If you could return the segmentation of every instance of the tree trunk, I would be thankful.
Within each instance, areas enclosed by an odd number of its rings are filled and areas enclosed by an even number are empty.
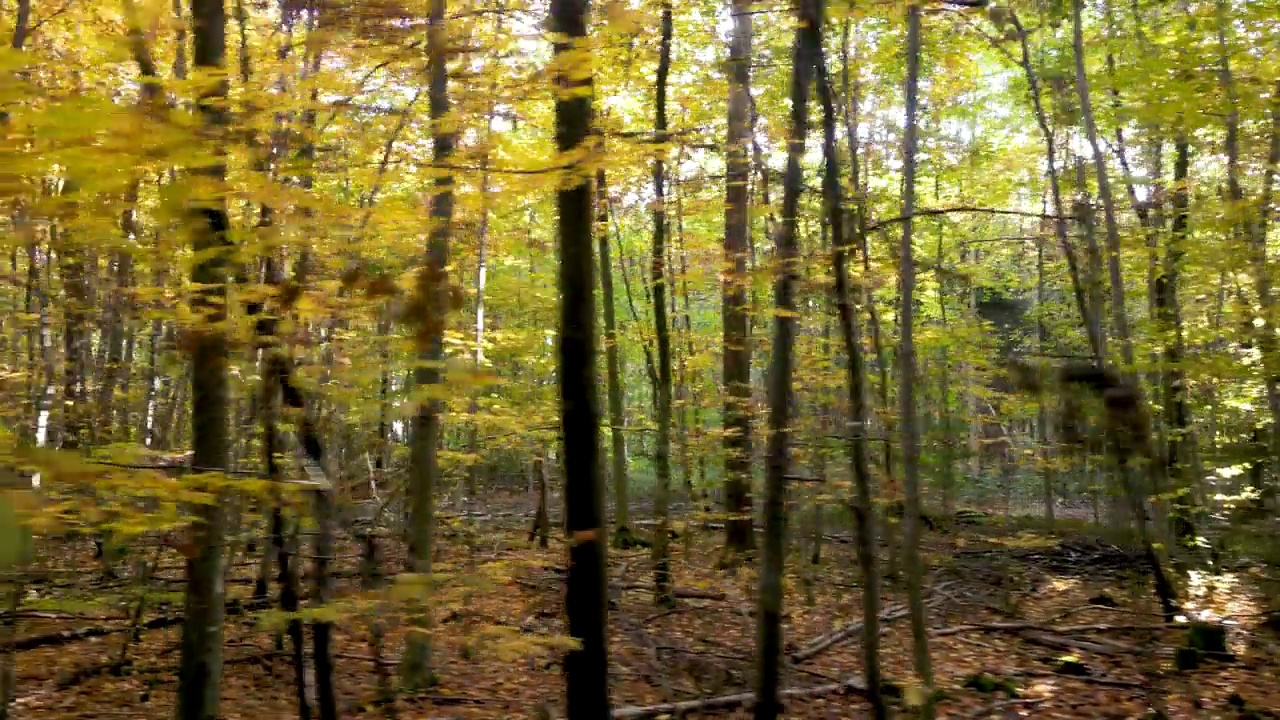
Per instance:
[[[749,333],[747,260],[750,213],[748,144],[750,140],[750,65],[752,34],[751,0],[732,0],[733,36],[730,44],[725,225],[722,291],[724,408],[723,413],[725,463],[726,563],[732,564],[734,555],[750,551],[754,545],[751,510],[751,388],[750,383],[751,341]]]
[[[855,497],[850,505],[856,519],[858,561],[863,578],[863,664],[868,699],[876,720],[888,718],[888,709],[881,691],[879,648],[879,623],[880,589],[872,483],[867,453],[867,436],[866,379],[861,337],[849,287],[848,248],[844,209],[840,188],[834,97],[823,51],[822,24],[820,16],[817,22],[809,27],[809,45],[815,55],[814,63],[818,76],[818,91],[823,113],[823,146],[824,164],[823,189],[827,217],[833,234],[832,251],[835,301],[846,358],[846,386],[849,404],[847,431],[851,472],[855,485]]]
[[[759,586],[757,636],[756,720],[774,720],[781,712],[779,695],[782,643],[781,621],[785,552],[787,475],[789,471],[789,450],[796,308],[794,296],[798,275],[798,218],[800,197],[803,190],[803,157],[809,117],[809,93],[814,74],[815,58],[812,45],[804,38],[822,20],[821,0],[802,0],[793,49],[792,81],[790,90],[791,120],[784,185],[782,225],[776,235],[776,256],[775,301],[772,352],[768,378],[769,428],[764,509],[765,528]]]
[[[528,539],[530,543],[536,538],[540,548],[546,549],[549,545],[549,507],[547,475],[544,456],[540,453],[533,461],[532,472],[537,494],[537,505],[534,522]]]
[[[622,382],[624,371],[617,336],[612,268],[608,235],[609,209],[605,171],[603,167],[596,172],[597,215],[598,221],[597,234],[602,300],[607,379],[607,390],[611,445],[611,474],[614,493],[614,508],[615,542],[619,548],[629,547],[632,541],[629,526],[628,487],[623,386]]]
[[[1179,272],[1185,253],[1185,246],[1189,228],[1189,190],[1188,185],[1190,154],[1189,140],[1184,129],[1180,129],[1175,140],[1174,183],[1172,202],[1173,215],[1171,232],[1167,242],[1163,271],[1156,279],[1155,300],[1157,319],[1165,344],[1163,354],[1162,390],[1165,420],[1167,426],[1165,456],[1166,474],[1173,490],[1182,490],[1185,485],[1185,472],[1189,455],[1187,449],[1189,421],[1182,365],[1183,334],[1178,294]],[[1177,501],[1180,506],[1186,501]]]
[[[567,720],[600,720],[610,716],[608,689],[606,562],[607,541],[599,463],[599,413],[595,388],[596,347],[593,275],[591,186],[585,173],[571,174],[578,184],[564,186],[557,192],[560,317],[558,348],[558,372],[565,486],[565,527],[570,541],[565,603],[569,634],[579,645],[564,656]],[[556,120],[557,148],[562,153],[576,153],[587,142],[591,121],[591,77],[561,71],[557,79]],[[560,60],[585,45],[587,0],[551,0],[549,26],[559,37],[554,50]]]
[[[1090,349],[1096,362],[1102,363],[1102,343],[1090,318],[1090,314],[1080,274],[1077,256],[1067,233],[1067,215],[1062,195],[1056,157],[1056,139],[1044,109],[1039,87],[1039,78],[1033,68],[1027,34],[1016,13],[1010,10],[1008,15],[1018,35],[1021,53],[1020,60],[1036,119],[1045,143],[1046,155],[1046,171],[1049,178],[1054,217],[1054,230],[1057,241],[1067,263],[1075,301],[1087,336]]]
[[[1120,258],[1120,235],[1114,200],[1103,154],[1100,146],[1086,71],[1081,16],[1083,0],[1073,0],[1073,38],[1075,61],[1076,86],[1086,135],[1092,152],[1099,199],[1102,203],[1106,235],[1107,264],[1110,283],[1112,321],[1117,338],[1121,346],[1121,357],[1126,367],[1126,372],[1132,372],[1134,364],[1134,350],[1128,322]]]
[[[1123,279],[1121,275],[1119,230],[1104,157],[1100,150],[1085,67],[1082,21],[1082,0],[1072,0],[1072,14],[1076,83],[1086,134],[1093,154],[1099,197],[1103,205],[1112,307],[1112,321],[1120,344],[1125,376],[1132,392],[1140,395],[1140,389],[1133,375],[1135,356],[1127,318]],[[1150,518],[1146,506],[1146,496],[1162,493],[1157,472],[1152,473],[1152,486],[1148,492],[1135,481],[1126,458],[1119,458],[1122,466],[1120,470],[1133,519],[1156,581],[1156,588],[1166,614],[1171,621],[1175,601],[1157,548],[1151,536]],[[1134,401],[1145,416],[1144,400],[1139,396]]]
[[[1264,322],[1258,335],[1263,362],[1269,411],[1272,417],[1271,446],[1262,455],[1270,458],[1271,482],[1264,487],[1264,498],[1269,502],[1278,491],[1276,486],[1280,471],[1275,465],[1280,459],[1280,351],[1274,333],[1276,317],[1271,287],[1272,281],[1267,254],[1267,229],[1272,210],[1270,206],[1277,168],[1280,163],[1280,96],[1273,94],[1271,106],[1272,127],[1269,146],[1268,164],[1264,172],[1262,193],[1256,214],[1246,207],[1246,200],[1240,179],[1240,125],[1237,91],[1230,63],[1231,54],[1227,34],[1231,22],[1228,16],[1228,2],[1217,0],[1217,30],[1220,49],[1220,65],[1219,76],[1228,104],[1225,145],[1228,193],[1232,206],[1229,211],[1242,219],[1232,229],[1238,239],[1242,237],[1247,241],[1254,278],[1255,290]],[[1274,89],[1280,93],[1280,80]]]
[[[927,719],[933,717],[933,675],[928,645],[928,634],[922,590],[923,570],[919,553],[920,528],[919,447],[918,421],[914,399],[916,366],[913,334],[915,274],[912,239],[915,202],[918,88],[921,47],[920,33],[921,7],[913,1],[907,8],[907,45],[906,118],[903,158],[904,172],[903,209],[903,231],[900,252],[900,306],[899,395],[904,474],[904,555],[913,642],[913,657],[916,670],[924,686],[925,697],[921,715]]]
[[[1051,530],[1055,525],[1055,476],[1052,464],[1052,455],[1049,443],[1048,412],[1045,399],[1041,396],[1038,400],[1036,424],[1043,486],[1044,520]],[[1037,274],[1036,297],[1037,325],[1037,345],[1041,353],[1046,352],[1047,334],[1044,305],[1046,300],[1045,275],[1045,240],[1042,232],[1037,235]],[[1064,221],[1055,219],[1055,224]],[[1087,328],[1087,317],[1084,317],[1085,323]]]
[[[655,197],[653,203],[653,236],[651,274],[658,371],[657,403],[656,482],[655,510],[659,522],[653,542],[655,604],[662,606],[675,605],[671,576],[669,539],[669,504],[671,465],[670,451],[671,446],[672,396],[673,383],[670,333],[668,326],[666,252],[665,165],[662,155],[658,154],[653,163],[652,176]],[[664,0],[661,12],[661,41],[655,100],[655,141],[660,145],[666,142],[667,124],[666,98],[673,28],[670,0]]]
[[[841,46],[846,138],[850,157],[850,174],[854,200],[854,227],[856,252],[861,252],[864,276],[870,277],[872,272],[869,251],[868,231],[869,213],[868,198],[866,189],[868,173],[859,161],[859,132],[860,114],[859,109],[860,81],[850,82],[849,27],[846,23]],[[889,405],[889,364],[882,337],[880,319],[872,289],[864,284],[859,295],[868,315],[870,333],[877,364],[878,380],[878,395],[882,417],[884,488],[888,497],[896,497],[894,474],[892,434],[894,429],[893,412]],[[890,548],[890,559],[887,576],[896,576],[896,545],[887,512],[884,533]]]
[[[229,225],[224,198],[216,196],[197,198],[199,221],[195,230],[194,251],[206,258],[193,269],[192,282],[207,289],[196,297],[196,311],[205,313],[205,324],[193,331],[191,374],[193,466],[204,469],[226,469],[229,455],[228,347],[220,324],[224,321],[229,240]],[[201,505],[193,532],[193,555],[186,562],[187,584],[181,647],[177,712],[179,720],[215,720],[219,714],[224,604],[224,513],[220,502]],[[195,66],[216,73],[223,68],[226,51],[225,10],[223,0],[195,0],[192,5]],[[209,86],[197,103],[211,142],[220,143],[220,135],[229,118],[223,105],[228,88],[224,80]],[[223,180],[226,167],[216,160],[214,165],[199,169],[216,182]]]
[[[449,246],[454,204],[452,174],[442,171],[435,179],[431,204],[431,230],[425,266],[418,272],[416,292],[421,317],[416,329],[418,354],[423,363],[413,373],[417,386],[432,388],[442,384],[443,338],[449,306],[450,285],[448,276]],[[410,570],[420,576],[420,592],[429,594],[431,585],[434,521],[434,493],[440,479],[438,452],[441,434],[441,402],[434,397],[421,403],[414,418],[410,454],[410,481],[411,517],[409,558]],[[433,163],[439,168],[447,166],[453,154],[455,138],[443,124],[449,111],[447,59],[446,0],[432,0],[428,27],[428,93],[433,132]],[[409,635],[400,668],[402,681],[407,688],[421,689],[435,684],[431,670],[430,611],[421,597],[411,620],[416,631]]]

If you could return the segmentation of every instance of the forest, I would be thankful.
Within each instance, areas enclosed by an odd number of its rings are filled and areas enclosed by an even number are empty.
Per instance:
[[[1280,720],[1280,299],[1274,289],[1280,161],[1280,0],[0,0],[0,720],[83,718],[387,718],[575,720],[705,718],[1056,718]]]

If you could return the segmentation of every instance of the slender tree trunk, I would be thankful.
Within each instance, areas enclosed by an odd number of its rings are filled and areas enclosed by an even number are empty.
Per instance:
[[[484,144],[485,148],[481,160],[482,173],[481,182],[481,212],[477,236],[476,296],[473,370],[479,375],[484,362],[485,322],[485,293],[487,284],[489,229],[491,199],[490,154],[488,149],[494,133],[495,106],[491,100],[486,114]],[[464,511],[469,513],[474,509],[477,498],[477,479],[485,463],[478,459],[480,451],[478,433],[479,429],[476,418],[479,408],[477,398],[473,397],[470,406],[471,423],[469,445],[471,454],[475,456],[468,470]],[[474,526],[468,529],[469,548],[474,546]]]
[[[1075,62],[1076,86],[1086,135],[1092,152],[1099,199],[1102,203],[1106,235],[1107,264],[1110,283],[1112,323],[1121,346],[1121,357],[1126,367],[1126,372],[1132,372],[1134,364],[1134,349],[1126,311],[1125,294],[1120,261],[1120,235],[1114,200],[1105,162],[1105,155],[1101,150],[1092,106],[1090,89],[1085,67],[1084,44],[1081,17],[1083,0],[1073,0],[1073,39]]]
[[[1055,525],[1055,473],[1051,464],[1052,454],[1049,443],[1048,412],[1044,398],[1038,398],[1037,418],[1037,440],[1039,447],[1043,487],[1044,519],[1051,530]],[[1037,343],[1041,353],[1046,352],[1047,334],[1044,305],[1046,300],[1046,294],[1044,274],[1045,268],[1045,241],[1042,234],[1037,239],[1037,275],[1036,298],[1037,322]]]
[[[1021,53],[1020,60],[1036,119],[1045,144],[1046,154],[1046,172],[1049,178],[1054,218],[1054,232],[1059,246],[1067,263],[1075,300],[1088,340],[1090,349],[1096,362],[1102,362],[1102,343],[1090,318],[1090,314],[1080,274],[1078,259],[1067,233],[1067,214],[1061,191],[1061,184],[1057,166],[1055,133],[1049,124],[1043,105],[1038,77],[1033,68],[1027,34],[1016,13],[1010,10],[1008,14],[1018,35]]]
[[[1185,473],[1190,455],[1187,451],[1189,421],[1182,365],[1183,335],[1178,293],[1179,275],[1184,256],[1189,227],[1189,186],[1190,146],[1185,130],[1180,128],[1176,137],[1172,202],[1173,214],[1172,229],[1167,242],[1163,271],[1156,279],[1155,305],[1161,333],[1165,340],[1163,355],[1162,391],[1167,430],[1165,457],[1166,473],[1173,489],[1180,490],[1185,486]]]
[[[533,481],[536,487],[537,497],[537,506],[534,522],[529,537],[530,543],[536,538],[540,548],[545,549],[549,547],[549,531],[550,525],[547,474],[544,454],[541,450],[532,465]]]
[[[857,317],[851,298],[848,263],[849,245],[840,187],[836,127],[835,101],[823,51],[822,22],[809,26],[809,44],[815,56],[814,62],[818,77],[818,92],[823,114],[823,146],[824,164],[823,189],[826,211],[833,238],[832,249],[835,300],[846,359],[846,382],[849,404],[847,428],[851,471],[855,486],[855,497],[850,505],[856,519],[858,561],[863,578],[863,665],[867,688],[867,697],[876,720],[888,718],[888,709],[881,691],[879,648],[879,623],[880,589],[872,483],[867,450],[867,423],[865,363]]]
[[[798,278],[798,220],[800,197],[803,190],[803,158],[809,118],[809,94],[814,75],[814,48],[805,38],[822,20],[821,0],[802,0],[794,43],[791,89],[791,123],[784,186],[782,225],[776,235],[776,254],[775,303],[772,354],[768,378],[769,425],[764,508],[765,531],[759,585],[757,636],[756,720],[774,720],[781,712],[779,696],[782,642],[781,620],[785,553],[787,475],[789,471],[790,414],[796,317],[795,288]]]
[[[629,508],[623,384],[624,369],[618,345],[612,267],[608,234],[609,214],[605,169],[601,167],[596,172],[597,230],[606,360],[608,405],[611,445],[611,473],[614,495],[614,536],[616,545],[621,548],[628,548],[632,541],[629,525]]]
[[[928,645],[927,622],[923,600],[923,570],[919,553],[921,514],[919,479],[919,437],[917,413],[914,399],[916,366],[913,334],[915,274],[913,250],[913,215],[915,211],[915,192],[918,92],[921,46],[921,7],[913,1],[907,8],[907,48],[906,115],[904,150],[903,231],[900,253],[900,307],[899,394],[904,473],[904,555],[913,643],[913,657],[916,670],[924,686],[925,697],[921,712],[924,718],[933,718],[933,675]]]
[[[672,377],[672,361],[667,302],[668,282],[666,255],[665,165],[662,155],[658,154],[653,163],[652,177],[655,196],[653,203],[653,238],[651,272],[658,369],[657,436],[655,458],[657,487],[655,501],[659,524],[653,542],[655,605],[674,606],[670,561],[669,536],[670,517],[669,504],[671,465]],[[666,142],[667,126],[666,99],[673,29],[671,1],[663,0],[661,15],[661,41],[655,100],[655,140],[660,145]]]
[[[864,276],[871,277],[868,233],[869,209],[866,187],[868,173],[859,161],[860,81],[850,82],[849,24],[846,23],[842,36],[841,53],[846,137],[850,158],[850,173],[854,202],[855,252],[861,252]],[[884,468],[885,488],[889,497],[896,496],[895,487],[892,438],[894,427],[892,409],[889,405],[889,362],[882,338],[880,317],[872,289],[864,284],[859,294],[868,315],[870,333],[878,371],[878,395],[883,421],[882,463]],[[896,544],[892,536],[892,526],[886,512],[885,534],[890,550],[890,560],[887,574],[890,578],[896,575]]]
[[[734,555],[750,551],[754,545],[751,510],[751,445],[750,380],[751,346],[748,311],[748,286],[751,282],[747,272],[750,213],[748,145],[750,141],[750,66],[752,35],[751,0],[733,0],[731,10],[733,17],[733,33],[730,45],[726,193],[724,251],[725,270],[722,276],[723,361],[724,405],[723,414],[725,462],[726,564],[732,564]]]
[[[206,258],[193,269],[192,282],[208,289],[196,298],[198,312],[204,312],[206,324],[196,330],[192,343],[192,412],[193,466],[204,469],[226,469],[229,455],[228,346],[220,324],[224,321],[229,240],[229,225],[224,198],[215,196],[197,199],[200,221],[195,229],[194,251]],[[222,504],[217,502],[201,505],[193,531],[193,556],[186,563],[187,586],[182,635],[177,711],[178,720],[215,720],[219,715],[219,693],[222,673],[224,519]],[[226,51],[225,9],[223,0],[193,0],[194,66],[215,74],[224,67]],[[218,143],[229,118],[223,105],[228,88],[224,80],[209,86],[198,103],[211,142]],[[219,163],[201,170],[217,183],[223,179],[226,166]]]
[[[419,356],[424,363],[414,371],[415,384],[428,388],[442,385],[443,339],[449,305],[450,284],[448,275],[449,247],[454,204],[452,175],[442,171],[435,179],[431,204],[431,230],[425,266],[418,272],[416,293],[421,315],[416,331]],[[410,454],[411,525],[409,554],[411,570],[421,578],[420,592],[429,594],[431,587],[434,521],[434,492],[440,481],[438,450],[441,437],[441,402],[432,398],[421,403],[414,418]],[[446,166],[454,153],[455,137],[444,125],[449,110],[447,61],[446,0],[431,0],[428,35],[428,71],[430,115],[433,127],[433,163],[439,168]],[[402,681],[407,688],[420,689],[433,685],[435,680],[431,670],[430,611],[421,597],[412,619],[416,632],[410,634],[400,668]]]
[[[599,413],[595,388],[596,350],[592,239],[592,194],[588,175],[576,173],[577,184],[563,187],[557,192],[560,322],[558,342],[560,413],[565,485],[565,527],[570,544],[565,603],[569,634],[579,645],[564,656],[567,720],[599,720],[610,716],[608,689],[606,563],[607,537],[599,462]],[[588,140],[591,122],[591,76],[562,74],[557,75],[556,126],[557,148],[562,153],[577,152]],[[587,0],[551,0],[549,26],[559,37],[554,50],[559,59],[585,46]]]

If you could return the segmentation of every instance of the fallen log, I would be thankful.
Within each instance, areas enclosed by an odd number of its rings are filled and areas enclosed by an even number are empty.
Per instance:
[[[1117,654],[1130,652],[1137,653],[1136,648],[1118,643],[1080,640],[1037,631],[1024,630],[1018,633],[1019,637],[1030,642],[1057,649],[1078,650],[1100,654]]]
[[[0,652],[17,652],[46,647],[63,645],[82,640],[129,632],[134,629],[134,625],[123,625],[119,627],[95,626],[73,630],[59,631],[20,638],[0,645]],[[234,601],[228,604],[225,611],[226,617],[232,617],[259,610],[270,608],[273,602],[270,598],[246,602]],[[184,621],[184,616],[180,614],[153,618],[137,626],[141,632],[181,625]]]
[[[734,709],[753,705],[756,697],[754,691],[728,695],[645,706],[626,707],[615,709],[611,714],[612,720],[645,720],[662,716],[680,716],[685,713]],[[812,687],[783,690],[778,694],[781,700],[797,700],[844,692],[851,692],[861,694],[866,693],[866,685],[860,680],[851,678],[843,681]]]

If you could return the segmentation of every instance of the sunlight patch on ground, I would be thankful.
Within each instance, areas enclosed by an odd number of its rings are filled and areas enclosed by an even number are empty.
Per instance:
[[[1064,592],[1079,589],[1082,585],[1080,578],[1064,577],[1055,577],[1048,583],[1048,590],[1055,592]]]

